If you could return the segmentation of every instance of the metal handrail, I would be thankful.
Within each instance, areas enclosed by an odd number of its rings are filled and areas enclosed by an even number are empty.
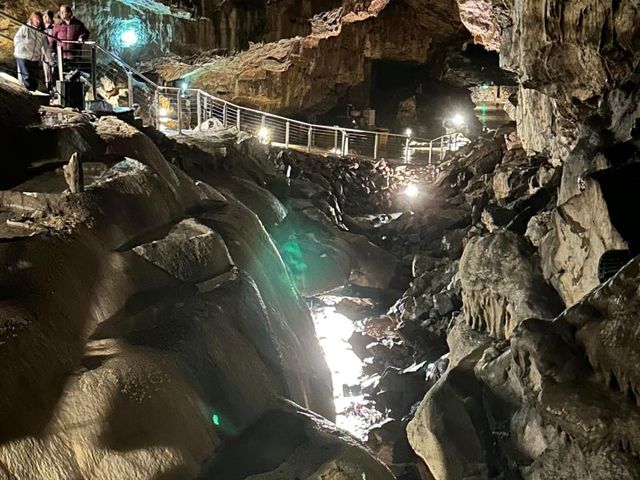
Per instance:
[[[407,135],[356,129],[345,127],[314,124],[281,116],[276,114],[262,111],[248,107],[241,106],[213,95],[200,89],[185,89],[177,87],[165,86],[159,86],[159,90],[167,90],[198,93],[201,95],[205,95],[217,101],[223,102],[227,105],[239,110],[253,113],[270,118],[292,123],[307,127],[334,129],[337,128],[341,131],[363,134],[376,134],[396,137],[405,139],[408,138],[412,141],[428,142],[431,140]]]
[[[428,162],[433,164],[433,154],[436,150],[441,161],[448,150],[454,150],[468,141],[460,134],[447,134],[431,140],[408,135],[343,127],[314,124],[238,105],[199,89],[183,88],[159,85],[116,55],[92,41],[57,41],[59,79],[63,79],[63,57],[60,44],[65,43],[86,45],[91,49],[91,59],[85,60],[91,71],[91,83],[95,100],[97,93],[97,75],[100,68],[100,75],[112,75],[119,82],[117,70],[126,76],[128,91],[127,105],[134,107],[135,92],[142,95],[147,120],[158,129],[173,130],[179,134],[192,129],[194,106],[196,130],[201,130],[203,122],[215,118],[221,122],[225,128],[229,126],[230,116],[235,118],[236,128],[250,130],[270,126],[280,135],[284,148],[305,147],[310,153],[314,148],[323,153],[353,154],[363,149],[368,151],[364,155],[376,158],[380,156],[381,151],[386,150],[381,157],[398,159],[409,162],[413,154],[428,149]],[[166,127],[167,122],[163,120],[163,102],[176,112],[175,127]],[[97,53],[107,55],[106,67],[98,65]],[[22,25],[27,24],[0,10],[0,15]],[[140,81],[137,87],[134,83],[134,74]],[[45,32],[38,30],[41,34],[56,40]]]

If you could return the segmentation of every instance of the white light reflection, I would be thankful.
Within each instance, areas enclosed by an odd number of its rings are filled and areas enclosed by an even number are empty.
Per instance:
[[[375,417],[378,413],[365,401],[364,396],[359,392],[360,378],[362,374],[362,362],[353,351],[348,341],[354,331],[353,321],[341,314],[336,312],[334,307],[325,307],[314,312],[314,321],[319,342],[324,352],[332,377],[336,410],[336,425],[363,439],[370,425],[376,421]]]
[[[403,193],[407,196],[411,198],[415,198],[419,193],[419,189],[416,185],[410,184],[405,189]]]

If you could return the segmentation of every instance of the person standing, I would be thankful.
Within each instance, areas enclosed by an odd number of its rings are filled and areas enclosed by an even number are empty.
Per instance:
[[[71,68],[81,68],[82,45],[80,44],[87,40],[89,36],[89,31],[82,22],[73,16],[72,8],[66,4],[60,6],[59,14],[61,21],[53,26],[53,37],[55,38],[53,47],[56,48],[55,42],[60,43],[64,63]]]
[[[30,91],[36,91],[42,78],[42,69],[40,62],[44,57],[51,63],[51,56],[50,49],[43,31],[44,26],[42,14],[38,12],[32,12],[26,25],[21,26],[14,37],[14,55],[16,59],[19,78],[25,88]]]
[[[53,73],[55,66],[55,53],[52,49],[54,21],[54,11],[43,11],[44,33],[48,36],[46,38],[49,50],[51,54],[49,58],[51,61],[47,61],[47,57],[43,59],[43,66],[45,82],[48,90],[50,91],[53,87]]]

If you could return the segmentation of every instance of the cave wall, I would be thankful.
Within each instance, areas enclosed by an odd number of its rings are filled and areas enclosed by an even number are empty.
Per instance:
[[[610,130],[617,141],[629,140],[634,119],[638,116],[636,104],[638,61],[638,9],[634,2],[607,2],[580,0],[570,1],[529,2],[525,0],[495,1],[459,1],[462,20],[474,36],[475,41],[500,52],[501,67],[517,73],[521,87],[519,95],[519,133],[529,153],[543,152],[558,160],[563,159],[576,143],[582,123],[590,116],[602,116],[602,127]],[[546,119],[540,129],[531,128],[538,119]],[[548,132],[544,140],[540,134],[542,129]]]
[[[162,2],[158,0],[108,0],[92,1],[78,0],[72,3],[76,16],[84,22],[92,33],[91,37],[108,50],[117,54],[132,63],[157,57],[161,54],[189,55],[213,49],[229,52],[235,52],[247,47],[250,41],[260,41],[272,27],[267,24],[282,12],[274,11],[275,5],[271,4],[268,12],[263,2],[205,2],[189,5],[185,2]],[[32,0],[25,2],[10,0],[3,4],[2,10],[24,21],[31,11],[50,9],[57,13],[58,5],[41,0]],[[123,47],[119,35],[126,29],[136,30],[140,44],[132,47]],[[0,38],[1,55],[9,61],[12,57],[11,41]],[[12,35],[17,28],[0,18],[0,25],[8,25]],[[273,35],[285,35],[291,33],[281,30]]]
[[[384,1],[345,6],[316,15],[311,21],[312,31],[309,35],[253,46],[245,52],[230,58],[216,58],[206,64],[194,66],[170,60],[158,63],[156,69],[168,82],[187,77],[190,84],[237,103],[259,109],[284,114],[317,114],[330,110],[349,87],[365,82],[369,61],[384,60],[423,63],[442,45],[463,40],[465,36],[453,3],[445,1],[428,7],[420,2],[392,2]]]
[[[469,204],[472,227],[463,236],[462,254],[457,274],[461,291],[461,312],[448,314],[449,366],[423,399],[407,427],[408,440],[438,480],[463,478],[639,478],[636,429],[633,425],[638,417],[637,365],[626,360],[637,356],[637,333],[628,317],[636,315],[637,289],[628,287],[637,281],[638,254],[632,207],[638,200],[629,185],[634,185],[639,160],[638,96],[640,94],[637,2],[599,2],[599,1],[458,1],[462,19],[476,41],[499,51],[501,66],[518,74],[517,96],[512,95],[509,104],[517,133],[501,127],[495,139],[501,143],[502,166],[478,144],[451,159],[436,183],[436,198],[452,196],[444,202],[447,209]],[[619,262],[612,266],[609,280],[598,270],[604,252],[618,251]],[[415,315],[428,306],[421,298],[435,297],[431,276],[424,279],[427,286],[416,300]],[[400,308],[403,320],[414,319],[414,308]],[[427,328],[443,324],[436,319],[420,324]],[[441,241],[454,235],[449,230]]]

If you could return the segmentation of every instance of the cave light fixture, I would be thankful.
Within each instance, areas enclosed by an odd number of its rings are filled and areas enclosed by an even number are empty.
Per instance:
[[[451,118],[450,120],[452,125],[456,127],[462,127],[465,123],[465,116],[460,113],[455,113]]]
[[[405,136],[410,137],[412,136],[413,132],[411,128],[406,128],[404,134],[405,132]]]
[[[108,34],[109,42],[116,52],[122,54],[126,53],[130,55],[137,51],[138,47],[146,44],[149,40],[149,32],[147,27],[141,18],[129,18],[127,19],[118,19],[115,24]]]
[[[258,131],[257,134],[258,140],[263,144],[270,144],[271,142],[271,130],[265,126],[261,126]]]
[[[406,196],[410,198],[414,198],[418,196],[419,192],[419,190],[417,186],[413,184],[408,184],[410,185],[407,185],[403,192]]]
[[[133,28],[129,28],[120,32],[120,40],[121,44],[124,48],[128,48],[133,47],[137,45],[139,41],[139,37],[137,31]]]

